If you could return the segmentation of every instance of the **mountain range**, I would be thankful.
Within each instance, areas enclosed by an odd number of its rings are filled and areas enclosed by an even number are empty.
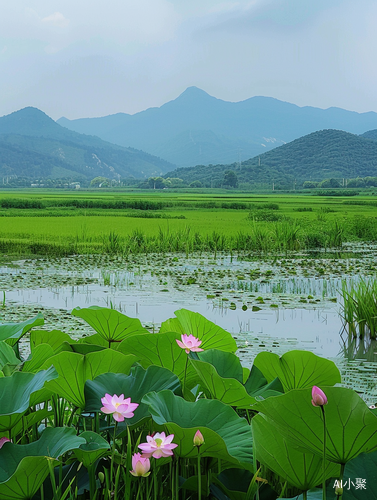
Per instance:
[[[145,178],[155,175],[160,175],[175,166],[169,162],[132,148],[126,148],[106,142],[99,138],[74,132],[61,126],[37,108],[28,107],[0,118],[0,176],[13,176],[33,178],[68,178],[76,180],[83,179],[90,180],[97,176],[101,176],[112,179],[117,179],[126,177]]]
[[[189,87],[177,98],[157,108],[151,108],[133,115],[123,113],[97,118],[85,118],[72,120],[62,117],[56,122],[71,130],[81,133],[95,135],[109,142],[123,146],[137,148],[164,159],[180,167],[187,167],[196,165],[223,164],[243,161],[315,131],[327,129],[337,129],[356,134],[361,134],[372,129],[377,129],[377,112],[358,113],[338,108],[323,109],[311,107],[301,107],[269,97],[255,97],[239,102],[229,102],[218,99],[195,87]]]

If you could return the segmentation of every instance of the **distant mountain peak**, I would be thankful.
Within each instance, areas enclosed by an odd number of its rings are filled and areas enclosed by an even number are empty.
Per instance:
[[[177,99],[180,100],[183,98],[196,99],[206,98],[207,99],[217,99],[209,94],[203,90],[195,86],[191,86],[187,88],[186,89],[186,90],[179,95]]]

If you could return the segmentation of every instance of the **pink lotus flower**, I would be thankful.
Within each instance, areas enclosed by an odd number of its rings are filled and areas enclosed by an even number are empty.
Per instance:
[[[325,394],[319,387],[315,386],[313,386],[312,391],[312,402],[313,406],[322,406],[327,404],[327,398]]]
[[[113,418],[118,422],[122,422],[125,418],[128,419],[133,417],[134,415],[133,411],[140,405],[136,403],[131,403],[131,398],[124,399],[124,395],[122,393],[119,397],[115,394],[112,396],[106,393],[105,397],[101,398],[101,402],[105,406],[101,407],[101,412],[108,414],[113,414]]]
[[[147,477],[150,473],[150,462],[149,458],[145,458],[139,453],[135,453],[132,457],[132,464],[133,470],[130,471],[131,474],[137,477]]]
[[[191,334],[190,335],[182,334],[181,337],[181,341],[176,339],[177,344],[186,351],[187,355],[190,351],[195,352],[199,352],[203,351],[203,349],[198,347],[201,345],[202,341],[195,337]]]
[[[5,443],[6,442],[12,442],[11,440],[6,437],[2,437],[1,439],[0,437],[0,450]]]
[[[173,455],[172,450],[179,445],[172,443],[174,436],[173,434],[166,436],[164,432],[160,433],[157,433],[153,436],[147,436],[147,443],[143,443],[137,446],[143,451],[142,458],[148,458],[152,456],[157,459],[163,457],[167,457]]]
[[[196,446],[199,448],[203,443],[204,445],[204,438],[200,430],[197,430],[194,436],[193,440],[194,446]]]

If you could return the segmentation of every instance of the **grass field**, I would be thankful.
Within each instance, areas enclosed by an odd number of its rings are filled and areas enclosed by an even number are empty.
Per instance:
[[[127,193],[99,192],[84,192],[28,191],[0,192],[0,249],[1,253],[66,255],[76,253],[127,253],[181,251],[186,253],[194,251],[246,251],[293,250],[303,248],[340,246],[343,242],[352,240],[377,241],[377,200],[372,196],[336,197],[301,195],[256,195],[212,193],[198,194],[158,192],[133,192]]]

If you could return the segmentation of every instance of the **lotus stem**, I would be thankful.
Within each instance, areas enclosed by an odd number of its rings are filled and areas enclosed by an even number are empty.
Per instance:
[[[201,482],[201,471],[200,452],[200,447],[198,447],[197,467],[198,477],[198,500],[201,500],[202,495]]]
[[[323,405],[319,407],[322,409],[323,422],[323,426],[324,430],[323,435],[324,435],[323,440],[323,469],[322,488],[322,500],[326,500],[326,478],[325,474],[326,470],[326,427],[325,410]]]
[[[115,422],[114,429],[113,441],[112,446],[111,462],[110,467],[110,480],[111,488],[112,490],[113,480],[113,470],[114,466],[115,448],[116,433],[117,427],[117,422]]]
[[[183,388],[183,396],[185,399],[185,392],[186,382],[186,378],[188,362],[188,356],[186,356],[186,360],[184,373]]]

